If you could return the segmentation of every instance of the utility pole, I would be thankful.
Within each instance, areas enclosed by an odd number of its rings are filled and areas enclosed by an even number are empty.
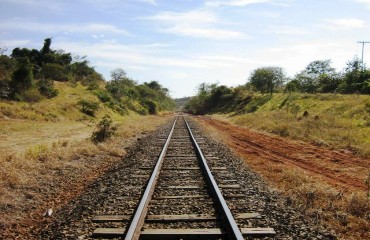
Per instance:
[[[361,61],[362,67],[364,70],[364,48],[365,44],[370,43],[370,41],[358,41],[357,43],[363,44],[362,45],[362,60]]]

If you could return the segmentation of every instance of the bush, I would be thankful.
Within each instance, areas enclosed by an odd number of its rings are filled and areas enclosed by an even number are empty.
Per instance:
[[[10,84],[11,90],[15,93],[21,94],[32,87],[33,85],[33,67],[31,63],[28,58],[19,58],[17,64],[17,69],[13,72]]]
[[[158,112],[158,105],[155,101],[148,99],[150,100],[147,100],[142,104],[147,107],[149,114],[154,115],[156,115]]]
[[[109,115],[105,115],[103,119],[97,124],[97,130],[93,132],[92,137],[91,135],[91,140],[95,143],[103,142],[108,139],[115,135],[117,128],[116,126],[112,126],[112,122],[113,123]]]
[[[40,93],[48,98],[52,98],[58,95],[59,93],[60,92],[56,89],[54,87],[53,81],[48,79],[47,79],[44,78],[37,82],[37,86]]]
[[[100,89],[97,89],[94,93],[99,99],[101,101],[104,103],[109,102],[113,99],[112,98],[108,91]]]
[[[83,99],[76,103],[82,107],[81,111],[86,114],[90,116],[95,116],[95,112],[99,109],[99,103],[97,102]]]
[[[10,97],[11,93],[10,85],[10,81],[5,80],[1,80],[0,78],[0,99],[4,99]]]
[[[15,99],[19,101],[32,102],[38,102],[43,99],[43,97],[40,93],[36,88],[31,88],[21,93],[16,93],[15,95]]]
[[[59,64],[53,63],[46,63],[41,69],[41,76],[46,79],[54,80],[59,81],[68,81],[68,74],[67,76],[66,71],[65,67]]]

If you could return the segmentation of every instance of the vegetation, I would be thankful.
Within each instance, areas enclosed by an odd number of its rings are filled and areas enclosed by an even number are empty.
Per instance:
[[[66,113],[62,111],[55,117],[65,119],[59,122],[33,121],[28,119],[19,121],[15,119],[11,121],[1,120],[0,139],[11,139],[11,141],[0,141],[0,207],[2,211],[0,218],[1,225],[0,230],[4,238],[12,238],[33,239],[38,233],[39,228],[35,227],[45,222],[45,218],[40,218],[47,208],[51,208],[56,211],[75,197],[97,178],[105,174],[117,162],[122,160],[126,153],[124,149],[130,147],[139,136],[155,129],[169,120],[168,117],[132,114],[124,116],[111,112],[113,122],[118,123],[116,133],[107,141],[95,145],[90,139],[92,127],[88,122],[74,121],[68,121],[66,117],[72,118],[81,117],[82,113],[71,108],[72,113]],[[19,102],[13,102],[12,106],[20,109],[24,106],[27,113],[38,110],[44,111],[46,103],[53,106],[49,108],[55,113],[60,110],[53,110],[54,104],[65,92],[72,93],[77,93],[76,89],[70,87],[63,83],[58,83],[59,95],[53,99],[48,99],[35,104],[35,110],[29,109],[27,103]],[[86,92],[85,98],[95,97]],[[107,112],[111,110],[103,107],[102,111]],[[78,90],[84,89],[81,85],[77,85]],[[36,230],[30,232],[31,228]]]
[[[106,84],[106,91],[100,91],[96,92],[100,99],[105,102],[114,109],[121,112],[124,112],[128,110],[132,110],[141,114],[157,114],[159,111],[175,109],[175,102],[170,98],[168,89],[162,87],[156,80],[148,83],[138,84],[133,80],[126,76],[125,70],[119,68],[112,71],[111,74],[112,80]]]
[[[284,71],[281,67],[263,67],[257,69],[253,71],[249,79],[249,83],[257,90],[263,93],[268,93],[272,94],[274,90],[277,86],[278,87],[282,85],[286,78]]]
[[[99,109],[99,103],[97,102],[83,99],[79,101],[78,104],[79,105],[81,106],[81,111],[88,115],[92,116],[93,117],[95,116],[95,112]]]
[[[168,89],[164,88],[156,81],[140,84],[128,77],[125,71],[121,68],[117,68],[111,72],[111,79],[108,83],[104,82],[102,75],[96,72],[94,68],[89,66],[86,56],[82,57],[77,56],[73,58],[71,53],[67,53],[63,50],[55,50],[51,49],[52,39],[47,37],[41,50],[22,48],[15,48],[10,56],[4,55],[5,50],[0,50],[0,99],[14,100],[28,102],[38,102],[46,98],[54,98],[60,93],[54,86],[56,82],[66,82],[75,87],[79,83],[87,87],[87,89],[94,92],[100,102],[119,114],[124,115],[132,111],[145,115],[148,114],[157,114],[161,111],[174,109],[175,105],[174,101],[170,98]],[[81,99],[74,104],[81,107],[81,111],[90,116],[94,117],[99,107],[99,102],[86,99]]]
[[[53,81],[75,82],[80,81],[85,85],[92,84],[97,84],[103,82],[102,76],[95,71],[92,67],[88,66],[88,62],[83,58],[73,61],[70,53],[65,53],[64,50],[51,50],[52,39],[48,38],[44,40],[44,44],[41,50],[15,47],[10,56],[4,55],[4,51],[1,51],[0,62],[1,75],[0,76],[0,98],[13,100],[33,102],[42,100],[44,98],[51,98],[57,96],[58,92],[54,87]]]
[[[245,85],[234,87],[228,87],[223,85],[202,83],[199,87],[197,95],[189,100],[185,107],[186,111],[195,114],[227,114],[228,119],[235,123],[257,129],[266,131],[290,138],[304,140],[334,148],[345,148],[363,156],[370,156],[368,147],[370,143],[370,107],[370,70],[361,65],[357,58],[349,62],[342,73],[336,72],[329,60],[311,62],[306,68],[289,81],[285,82],[284,70],[278,67],[265,67],[254,70]]]
[[[97,124],[96,129],[97,127],[96,131],[94,131],[91,137],[91,139],[94,143],[98,143],[103,142],[108,139],[112,137],[116,132],[117,128],[117,126],[112,126],[113,121],[111,119],[109,115],[105,115],[101,121]]]

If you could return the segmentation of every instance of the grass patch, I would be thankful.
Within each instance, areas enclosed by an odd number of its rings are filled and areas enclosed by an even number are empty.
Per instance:
[[[266,99],[266,95],[260,99],[263,104],[257,107],[253,104],[255,111],[250,113],[240,114],[218,115],[220,117],[228,120],[236,124],[276,134],[282,136],[311,142],[317,145],[323,145],[335,149],[347,149],[352,151],[361,156],[367,157],[370,156],[370,96],[364,95],[346,95],[324,94],[294,94],[288,95],[280,94],[276,94],[268,101],[262,101]],[[308,116],[304,117],[304,112],[308,112]],[[247,105],[246,110],[250,110]]]
[[[136,141],[137,137],[152,130],[169,119],[165,116],[141,116],[133,114],[114,120],[117,130],[115,135],[103,143],[95,144],[89,139],[94,128],[88,127],[83,131],[89,132],[85,138],[65,139],[64,134],[69,134],[62,130],[58,131],[56,136],[55,126],[62,127],[62,122],[34,123],[46,132],[41,135],[35,136],[34,140],[23,145],[23,150],[15,149],[9,153],[8,149],[13,149],[12,141],[2,141],[2,151],[0,151],[0,208],[2,213],[0,217],[0,231],[6,236],[17,236],[25,239],[30,229],[45,221],[41,216],[46,209],[51,208],[55,210],[82,192],[85,186],[102,174],[116,161],[120,161],[125,154],[125,149]],[[33,124],[24,120],[25,127],[20,122],[15,121],[13,127],[18,130],[19,135],[11,135],[13,140],[22,142],[24,135],[33,135],[34,129],[29,126]],[[54,139],[46,143],[44,139]],[[81,123],[75,121],[76,126]],[[63,123],[69,126],[70,122]],[[7,122],[9,126],[13,122]],[[69,128],[65,126],[64,130]]]

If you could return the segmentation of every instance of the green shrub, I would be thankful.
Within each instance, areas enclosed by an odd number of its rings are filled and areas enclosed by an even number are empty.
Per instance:
[[[10,81],[5,80],[1,80],[0,78],[0,99],[4,99],[10,97],[11,93],[10,85]]]
[[[19,101],[30,102],[38,102],[44,98],[36,88],[31,88],[21,93],[16,93],[15,95],[15,99]]]
[[[68,75],[66,72],[66,71],[65,67],[59,64],[53,63],[46,63],[41,69],[41,76],[46,79],[60,81],[68,81]]]
[[[98,89],[94,91],[94,93],[99,99],[101,101],[104,103],[109,102],[113,99],[112,98],[108,91],[100,89]]]
[[[54,85],[52,80],[46,79],[44,78],[37,82],[37,86],[40,93],[43,95],[48,98],[52,98],[58,95],[59,93],[58,89],[56,89],[55,90]]]
[[[86,114],[90,116],[95,116],[95,112],[99,109],[99,103],[94,101],[83,99],[77,103],[80,107],[81,105],[81,111]]]
[[[149,114],[154,115],[156,115],[158,112],[158,104],[154,101],[150,99],[145,101],[144,101],[143,105],[147,107]]]
[[[116,126],[112,126],[112,122],[113,123],[109,115],[105,115],[103,119],[97,124],[96,129],[97,127],[96,131],[94,131],[91,137],[91,140],[95,143],[103,142],[108,139],[115,135],[117,128]]]

